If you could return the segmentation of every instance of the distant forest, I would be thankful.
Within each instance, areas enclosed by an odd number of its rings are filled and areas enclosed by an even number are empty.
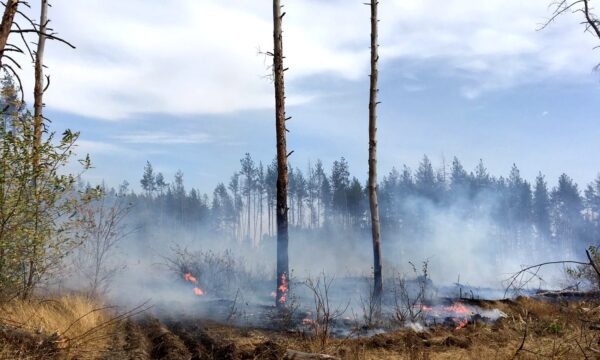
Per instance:
[[[532,184],[521,177],[519,170],[515,164],[507,176],[495,176],[489,173],[482,160],[473,171],[467,171],[456,157],[449,166],[436,169],[425,155],[415,171],[404,165],[384,176],[379,185],[382,231],[385,239],[408,246],[420,245],[425,246],[434,234],[437,213],[450,213],[470,227],[485,221],[489,251],[506,255],[535,252],[538,256],[554,258],[574,254],[581,255],[587,247],[598,242],[600,231],[600,176],[583,190],[566,174],[560,176],[556,185],[550,187],[541,172]],[[138,194],[130,190],[126,181],[119,191],[111,190],[111,195],[124,197],[132,204],[131,217],[141,231],[150,231],[155,227],[174,226],[256,247],[275,236],[275,212],[276,166],[274,162],[265,166],[247,154],[240,160],[240,169],[233,174],[228,182],[218,183],[211,197],[194,189],[186,190],[182,171],[178,171],[171,182],[167,182],[162,173],[155,173],[150,162],[145,165],[140,182],[143,192]],[[309,163],[305,171],[290,165],[289,184],[289,220],[292,233],[308,234],[326,241],[344,241],[342,233],[368,237],[370,229],[365,181],[352,176],[347,161],[343,157],[333,163],[332,169],[325,169],[321,160]]]

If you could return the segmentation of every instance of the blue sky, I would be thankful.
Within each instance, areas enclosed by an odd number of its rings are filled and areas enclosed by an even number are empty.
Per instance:
[[[74,52],[53,42],[48,50],[48,64],[53,83],[46,96],[47,114],[55,131],[68,127],[81,132],[80,153],[89,152],[96,168],[85,175],[91,181],[116,185],[125,179],[137,188],[146,159],[170,179],[178,168],[184,172],[186,185],[210,193],[218,182],[228,180],[246,151],[252,153],[255,159],[270,162],[275,150],[272,86],[268,78],[268,60],[258,52],[271,49],[271,9],[269,1],[220,0],[128,1],[89,0],[56,5],[50,10],[55,30],[78,46]],[[581,28],[577,15],[566,15],[541,32],[536,30],[551,13],[547,1],[492,0],[474,3],[468,0],[385,0],[381,2],[381,61],[379,129],[379,163],[381,176],[404,163],[414,168],[425,153],[438,166],[456,155],[469,170],[482,158],[492,174],[507,174],[514,161],[529,180],[542,170],[552,185],[560,173],[566,172],[582,185],[592,180],[600,170],[600,126],[596,117],[600,112],[600,75],[591,69],[600,61],[600,52],[592,49],[599,43]],[[285,2],[284,41],[287,67],[288,115],[292,115],[288,142],[293,166],[303,168],[319,157],[329,166],[333,160],[345,155],[355,176],[365,179],[367,168],[367,131],[369,9],[360,1],[338,0],[289,0]]]

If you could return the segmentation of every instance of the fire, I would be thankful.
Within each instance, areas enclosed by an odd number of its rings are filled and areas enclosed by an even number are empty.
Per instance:
[[[303,320],[303,324],[306,325],[313,325],[315,324],[315,320],[310,319],[306,318],[304,319]]]
[[[287,273],[283,272],[280,279],[281,279],[281,284],[278,288],[278,290],[281,294],[281,296],[279,300],[280,304],[286,302],[286,300],[288,289],[288,283],[287,279],[286,274]]]
[[[430,312],[428,311],[433,311],[433,308],[425,305],[420,305],[420,309],[421,311],[425,311]]]
[[[437,306],[431,307],[424,305],[414,305],[419,306],[421,310],[425,312],[429,312],[432,316],[437,317],[446,317],[451,318],[455,325],[456,325],[455,330],[459,330],[467,326],[469,321],[469,318],[473,315],[473,311],[463,304],[459,302],[456,302],[449,306]]]
[[[450,306],[445,308],[446,311],[459,315],[459,317],[453,317],[452,319],[456,325],[455,330],[459,330],[467,326],[468,322],[468,317],[473,314],[471,310],[461,303],[454,303]]]
[[[195,284],[197,283],[197,279],[190,273],[189,272],[184,274],[184,280],[188,282],[194,283]]]
[[[459,330],[463,328],[468,325],[468,319],[466,318],[462,319],[456,318],[451,319],[457,324],[455,330]]]
[[[188,272],[189,273],[185,273],[183,277],[186,282],[189,282],[194,284],[198,284],[198,282],[197,278],[192,275],[192,274]],[[193,291],[196,296],[200,296],[204,295],[204,291],[199,287],[197,286],[193,288]]]
[[[468,308],[461,303],[455,303],[450,306],[445,308],[445,309],[447,312],[451,312],[459,314],[470,314],[471,312]]]
[[[204,291],[200,288],[199,287],[195,287],[193,290],[195,295],[197,296],[201,296],[204,295]]]

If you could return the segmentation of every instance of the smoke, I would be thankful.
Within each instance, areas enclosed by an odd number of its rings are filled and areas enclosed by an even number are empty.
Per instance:
[[[248,230],[244,210],[239,220],[231,219],[226,222],[219,218],[218,227],[206,199],[195,197],[198,204],[196,212],[185,212],[189,199],[181,186],[183,197],[169,200],[168,195],[155,197],[126,195],[133,207],[125,222],[129,234],[121,239],[113,254],[115,258],[124,259],[125,266],[110,283],[106,297],[112,302],[131,307],[148,300],[159,309],[168,313],[190,311],[195,314],[218,319],[235,319],[255,324],[265,321],[274,305],[276,238],[268,235],[267,212],[262,218],[254,216]],[[513,205],[505,193],[490,188],[476,192],[466,189],[460,191],[447,189],[445,197],[427,196],[414,192],[386,200],[382,205],[382,251],[386,284],[384,300],[391,304],[396,279],[406,276],[413,278],[417,275],[427,276],[428,298],[462,296],[493,299],[505,297],[503,281],[524,266],[546,261],[563,259],[572,250],[540,234],[529,219],[521,219],[506,212]],[[366,195],[358,204],[358,216],[353,217],[332,209],[311,227],[310,212],[304,208],[305,221],[290,225],[290,301],[296,303],[301,314],[311,314],[314,296],[303,283],[309,277],[315,279],[321,274],[334,279],[329,294],[332,307],[339,308],[348,307],[346,317],[360,318],[369,295],[373,255],[366,200]],[[564,269],[560,267],[542,269],[527,288],[561,288],[565,283]],[[203,295],[194,294],[193,286],[184,280],[183,273],[190,273],[197,279]],[[237,230],[255,234],[262,222],[263,235],[254,241],[247,237],[235,235]],[[82,277],[74,276],[68,281],[69,287],[85,287]],[[420,269],[423,262],[427,262],[427,274],[414,273],[413,268]],[[496,319],[503,314],[491,313],[483,316]],[[296,208],[296,219],[302,218]]]

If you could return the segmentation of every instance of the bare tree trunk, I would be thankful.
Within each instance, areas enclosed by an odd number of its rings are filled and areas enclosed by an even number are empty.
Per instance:
[[[48,13],[48,0],[41,0],[40,6],[41,6],[38,41],[35,60],[34,110],[33,149],[32,165],[34,173],[33,180],[33,187],[35,199],[35,215],[34,232],[33,236],[38,237],[39,233],[40,200],[38,198],[38,175],[40,172],[40,153],[42,140],[43,120],[43,101],[44,85],[43,62],[45,49],[46,35],[48,20],[47,11]],[[38,269],[33,259],[36,257],[37,245],[33,245],[32,252],[32,258],[29,262],[29,272],[28,277],[23,294],[23,299],[27,299],[31,295],[34,285],[35,276]]]
[[[275,91],[276,113],[277,162],[278,173],[277,180],[277,198],[276,211],[277,233],[277,287],[276,306],[285,306],[286,299],[288,291],[289,266],[288,261],[288,207],[287,203],[288,191],[288,168],[286,140],[286,125],[284,77],[283,56],[282,27],[282,17],[280,0],[273,0],[274,42],[273,65]]]
[[[263,211],[263,192],[261,191],[259,195],[259,237],[258,241],[260,242],[262,240],[263,236],[263,223],[264,221],[263,216],[264,218]]]
[[[247,198],[247,238],[250,238],[251,234],[250,226],[251,222],[251,215],[250,217],[251,209],[251,204],[250,193],[249,191]]]
[[[377,195],[377,144],[376,135],[377,129],[376,124],[377,116],[376,112],[377,108],[378,80],[378,19],[377,12],[378,0],[373,0],[370,4],[371,12],[371,64],[370,87],[369,118],[369,180],[368,184],[372,229],[372,237],[374,261],[373,267],[374,271],[374,281],[373,296],[376,301],[380,303],[383,289],[381,247],[380,219]]]
[[[19,2],[19,0],[8,0],[6,4],[1,23],[0,24],[0,66],[2,66],[2,59],[7,42],[12,26],[15,14],[16,14]]]
[[[34,170],[39,164],[39,151],[41,146],[41,142],[43,127],[43,104],[44,82],[43,61],[44,57],[48,19],[47,13],[48,9],[48,0],[41,0],[40,28],[36,53],[35,64],[35,75],[34,98],[34,155],[33,160]]]

